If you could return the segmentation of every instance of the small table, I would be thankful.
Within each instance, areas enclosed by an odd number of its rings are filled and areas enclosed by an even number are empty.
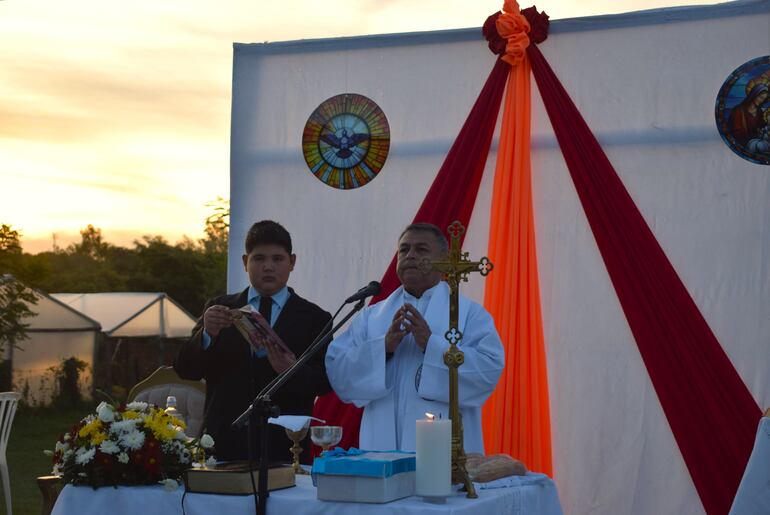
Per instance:
[[[504,515],[562,515],[561,509],[555,485],[551,479],[541,474],[530,474],[512,479],[516,486],[504,488],[477,490],[479,499],[467,499],[461,491],[448,498],[445,504],[431,504],[415,496],[384,504],[339,503],[316,500],[316,491],[309,476],[296,476],[296,487],[270,492],[267,508],[268,513],[299,515],[332,513],[336,515],[374,515],[398,512],[403,515],[433,513]],[[54,507],[53,515],[125,515],[182,514],[183,487],[171,492],[164,490],[162,486],[106,487],[95,490],[89,487],[75,487],[68,485],[63,488]],[[213,513],[242,514],[246,515],[255,513],[253,496],[216,495],[212,494],[187,494],[184,498],[185,515],[209,515]]]

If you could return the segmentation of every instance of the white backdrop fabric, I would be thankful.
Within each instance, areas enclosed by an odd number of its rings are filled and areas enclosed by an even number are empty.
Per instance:
[[[758,427],[754,445],[749,461],[730,510],[729,515],[753,515],[770,513],[770,418],[762,417]]]
[[[231,169],[232,222],[228,290],[240,291],[247,283],[240,260],[244,234],[252,222],[270,217],[284,224],[292,234],[298,259],[289,285],[330,311],[361,286],[381,277],[394,253],[398,234],[413,218],[495,61],[478,29],[234,46]],[[770,0],[745,0],[713,6],[678,8],[552,22],[550,39],[539,46],[609,156],[629,192],[760,407],[770,406],[770,314],[770,167],[752,164],[735,155],[720,139],[714,121],[715,97],[727,75],[749,59],[770,54]],[[540,100],[533,83],[533,184],[538,259],[549,379],[555,478],[566,514],[700,514],[704,512],[622,312]],[[390,120],[392,150],[382,171],[370,184],[353,191],[335,191],[312,176],[301,155],[302,128],[311,112],[324,100],[339,93],[360,93],[376,101]],[[495,152],[494,141],[464,247],[476,258],[486,253]],[[474,277],[463,292],[483,302],[483,280]]]

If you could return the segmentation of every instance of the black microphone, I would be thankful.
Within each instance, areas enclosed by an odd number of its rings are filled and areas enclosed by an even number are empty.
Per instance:
[[[366,298],[367,297],[376,295],[380,293],[381,289],[380,283],[376,281],[372,281],[366,286],[360,289],[354,294],[349,297],[345,300],[345,304],[356,302]]]

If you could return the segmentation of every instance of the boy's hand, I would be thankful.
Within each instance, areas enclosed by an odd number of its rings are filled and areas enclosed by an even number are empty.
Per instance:
[[[204,328],[211,338],[216,338],[221,330],[232,325],[232,319],[229,312],[231,308],[221,305],[211,305],[205,312],[203,318]]]

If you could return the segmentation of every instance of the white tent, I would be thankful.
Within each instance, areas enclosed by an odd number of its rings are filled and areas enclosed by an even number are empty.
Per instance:
[[[99,322],[105,335],[111,337],[141,337],[156,336],[164,338],[181,338],[189,336],[196,321],[188,312],[164,293],[124,292],[112,292],[108,293],[52,293],[52,297],[80,313]]]
[[[49,403],[55,390],[52,368],[60,365],[64,359],[74,357],[88,364],[88,369],[81,374],[79,382],[81,393],[86,398],[90,397],[95,375],[107,374],[109,382],[109,358],[117,356],[117,348],[106,348],[106,363],[99,361],[100,342],[104,343],[104,338],[118,338],[157,337],[161,343],[161,351],[157,360],[153,359],[149,367],[155,367],[162,361],[163,339],[188,337],[195,323],[195,319],[173,300],[163,293],[139,293],[129,292],[107,293],[56,293],[48,295],[32,289],[38,301],[31,309],[36,315],[24,321],[29,325],[27,339],[19,343],[20,349],[6,350],[6,357],[12,359],[14,388],[24,394],[27,402],[39,405]],[[94,369],[106,364],[107,371],[100,372]]]
[[[55,387],[52,368],[59,366],[63,360],[73,357],[87,364],[89,368],[81,374],[79,383],[81,394],[86,398],[90,397],[95,344],[101,327],[97,321],[63,303],[51,296],[30,288],[36,299],[36,304],[29,307],[36,315],[24,320],[27,325],[27,338],[18,343],[19,349],[5,349],[7,359],[11,359],[14,389],[22,393],[26,402],[37,405],[49,403]]]
[[[277,219],[291,231],[298,259],[290,283],[303,295],[331,310],[358,287],[381,277],[393,255],[399,232],[412,220],[495,61],[478,29],[234,46],[231,158],[232,217],[228,288],[235,292],[248,283],[239,259],[248,225],[263,218]],[[549,37],[540,48],[601,144],[635,202],[740,376],[760,406],[770,406],[770,365],[767,359],[770,292],[767,256],[770,245],[770,175],[767,168],[739,158],[722,142],[713,117],[717,92],[731,72],[750,59],[770,54],[770,0],[742,0],[718,5],[663,9],[618,15],[553,21]],[[537,248],[550,393],[554,472],[565,511],[572,514],[703,513],[703,508],[645,368],[572,183],[537,90],[533,85],[532,120],[532,169]],[[358,93],[375,101],[387,116],[391,133],[390,153],[382,171],[365,187],[343,191],[330,188],[310,174],[302,154],[303,126],[321,101],[342,93]],[[494,141],[464,244],[472,256],[486,255],[496,145]],[[473,277],[463,292],[482,302],[484,281]]]
[[[53,297],[75,310],[99,322],[102,328],[102,334],[94,350],[94,368],[93,383],[96,388],[108,390],[118,396],[122,395],[122,389],[128,389],[147,376],[159,366],[170,364],[180,339],[189,337],[196,320],[178,304],[164,293],[126,292],[110,292],[106,293],[54,293]]]

